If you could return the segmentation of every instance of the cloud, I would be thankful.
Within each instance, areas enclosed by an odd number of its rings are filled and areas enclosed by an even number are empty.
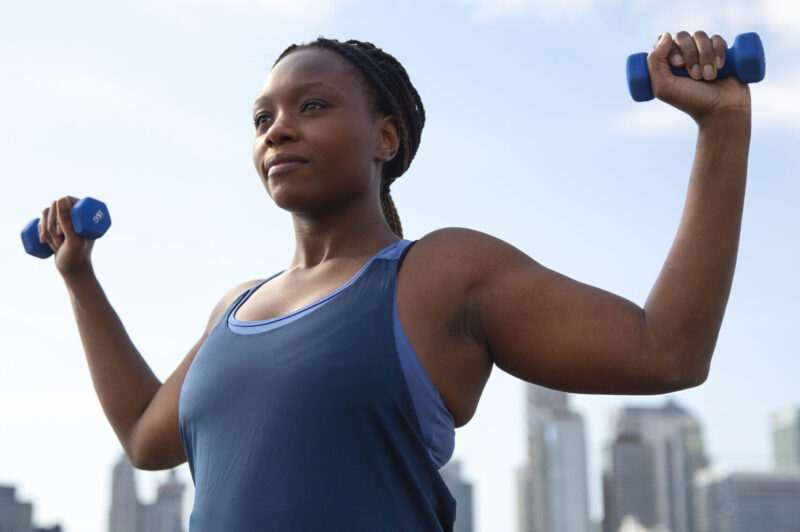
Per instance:
[[[765,24],[767,26],[787,40],[795,44],[800,44],[800,3],[795,0],[761,0],[758,4],[758,15]]]
[[[750,85],[753,104],[753,129],[786,129],[800,136],[800,67],[792,74],[780,79],[767,79],[761,83]],[[612,129],[619,133],[634,136],[646,135],[651,136],[682,134],[693,131],[695,127],[693,121],[685,114],[663,103],[644,102],[635,105],[628,111],[619,116],[612,124]]]
[[[755,127],[774,128],[785,128],[793,131],[800,137],[800,68],[797,68],[792,74],[781,79],[765,81],[751,87],[754,109],[753,114]]]
[[[471,6],[474,10],[474,15],[480,19],[494,18],[506,16],[516,16],[522,13],[530,13],[542,18],[550,20],[565,19],[570,20],[579,18],[590,13],[599,4],[605,5],[616,2],[618,0],[451,0],[451,2]]]
[[[670,2],[633,1],[623,2],[619,0],[449,0],[454,3],[472,7],[477,18],[517,17],[527,15],[549,20],[571,21],[597,14],[603,8],[621,5],[638,19],[644,21],[651,29],[649,33],[657,35],[666,30],[674,32],[684,29],[691,31],[707,28],[716,33],[735,31],[751,31],[747,28],[763,25],[782,40],[796,43],[800,42],[800,3],[795,0],[730,0],[724,3],[696,0],[674,0]]]
[[[211,5],[253,7],[261,8],[279,16],[286,18],[310,22],[324,20],[337,12],[358,2],[358,0],[148,0],[149,4],[154,6],[169,7],[177,5]]]
[[[670,135],[678,133],[684,134],[695,129],[694,121],[686,114],[670,106],[660,102],[640,102],[632,106],[630,110],[624,113],[612,122],[612,129],[619,133],[635,136],[643,136]]]

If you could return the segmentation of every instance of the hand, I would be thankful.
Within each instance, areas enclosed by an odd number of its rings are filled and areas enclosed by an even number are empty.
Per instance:
[[[687,113],[700,125],[710,118],[728,115],[750,116],[751,105],[749,87],[741,82],[734,76],[716,79],[717,70],[724,65],[727,45],[724,39],[717,34],[710,38],[705,32],[699,31],[692,35],[683,31],[676,34],[674,41],[670,33],[664,33],[656,43],[653,50],[647,57],[648,68],[654,95],[660,99]],[[687,78],[673,75],[669,65],[686,68],[691,77]]]
[[[85,239],[77,235],[74,231],[70,215],[71,208],[78,202],[78,198],[67,196],[52,202],[51,206],[43,210],[38,226],[40,242],[48,244],[53,250],[55,254],[55,265],[61,275],[65,277],[91,268],[90,256],[94,241]]]

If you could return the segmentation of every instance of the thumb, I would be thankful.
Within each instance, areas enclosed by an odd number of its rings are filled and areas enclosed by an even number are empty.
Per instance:
[[[70,240],[76,237],[71,219],[70,212],[72,208],[78,200],[75,198],[70,196],[66,196],[58,199],[57,210],[57,216],[58,224],[66,240]]]
[[[656,43],[653,50],[648,54],[647,59],[648,68],[650,73],[651,80],[651,84],[655,85],[658,81],[662,80],[672,75],[668,58],[669,54],[672,49],[674,44],[673,39],[669,32],[664,32]]]

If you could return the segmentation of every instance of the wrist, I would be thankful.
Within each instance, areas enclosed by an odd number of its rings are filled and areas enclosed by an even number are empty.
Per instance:
[[[748,105],[729,107],[713,109],[694,117],[696,122],[701,130],[706,129],[713,129],[717,131],[722,131],[731,129],[734,131],[750,130],[752,119],[751,107]]]
[[[80,267],[74,267],[64,271],[59,271],[67,287],[71,292],[83,285],[96,279],[91,263],[88,263]]]
[[[730,110],[711,112],[706,114],[696,119],[699,134],[704,136],[711,135],[715,138],[729,142],[737,139],[749,141],[752,124],[750,108]]]

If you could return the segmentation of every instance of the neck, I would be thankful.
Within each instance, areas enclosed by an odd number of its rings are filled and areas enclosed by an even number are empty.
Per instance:
[[[311,215],[294,212],[293,219],[296,241],[296,248],[290,269],[303,269],[316,267],[328,260],[341,257],[371,255],[399,239],[389,227],[380,207],[380,203],[373,200],[351,204],[347,210],[335,210]]]

